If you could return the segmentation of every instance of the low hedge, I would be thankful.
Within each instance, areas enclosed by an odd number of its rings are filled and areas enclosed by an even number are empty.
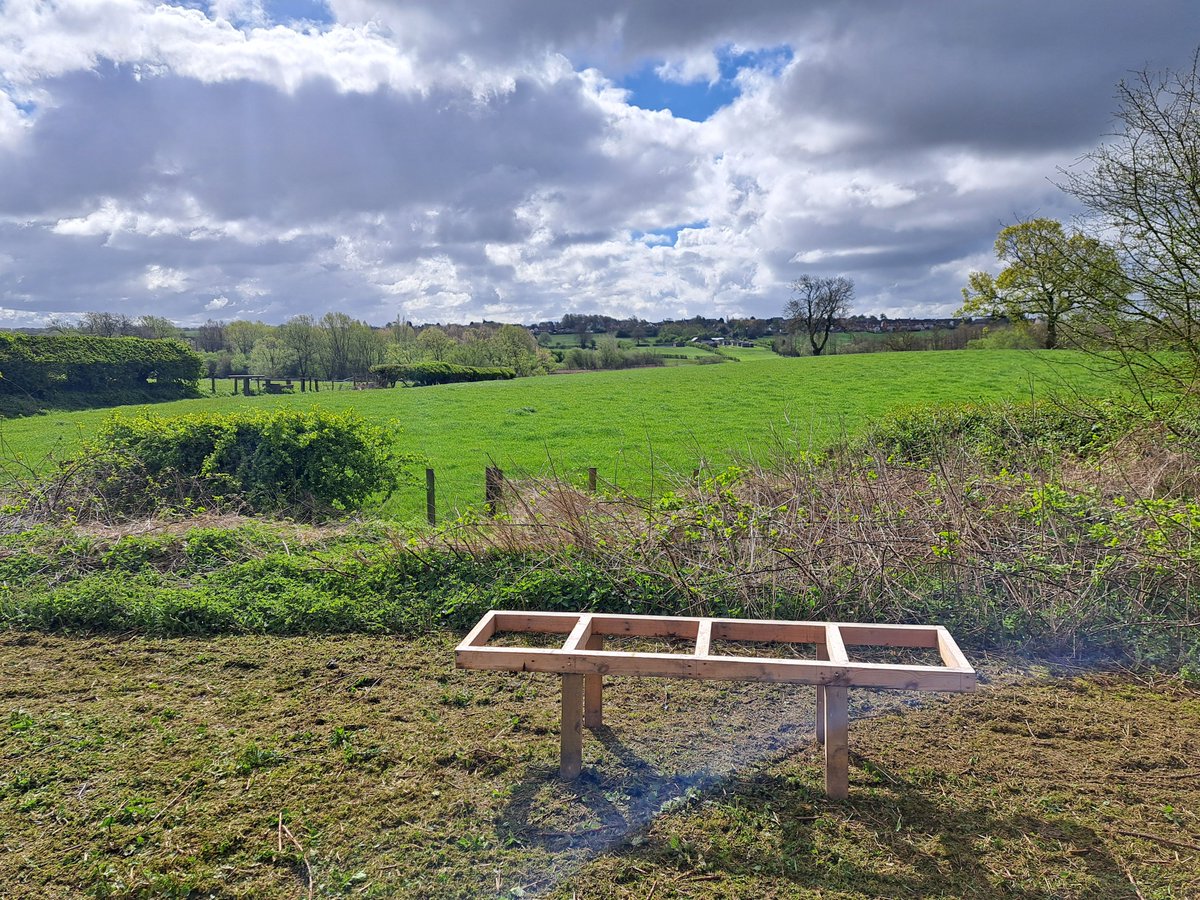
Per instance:
[[[424,362],[408,364],[385,364],[372,366],[371,371],[382,385],[393,388],[398,382],[413,386],[424,386],[460,382],[471,382],[514,379],[517,374],[515,370],[507,367],[480,367],[459,365],[443,362]]]
[[[214,505],[258,512],[316,515],[357,508],[373,495],[388,493],[400,485],[415,457],[397,453],[393,436],[352,412],[336,413],[323,408],[159,417],[146,412],[111,417],[74,463],[76,510],[94,504],[106,515]]]

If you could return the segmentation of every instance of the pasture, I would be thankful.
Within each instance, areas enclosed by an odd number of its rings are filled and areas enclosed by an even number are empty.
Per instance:
[[[440,516],[481,502],[484,466],[495,463],[511,476],[552,473],[581,484],[590,465],[609,486],[640,494],[654,493],[664,482],[699,468],[720,468],[739,460],[769,461],[777,455],[824,448],[841,437],[854,436],[874,417],[911,405],[1040,399],[1073,392],[1099,393],[1112,385],[1092,368],[1094,359],[1067,352],[970,351],[784,359],[757,348],[741,351],[744,360],[735,363],[604,372],[410,389],[343,391],[252,397],[221,395],[157,405],[151,411],[163,415],[315,403],[336,410],[353,409],[370,420],[393,426],[403,450],[424,456],[437,473]],[[0,451],[12,477],[24,470],[45,469],[49,459],[73,455],[112,411],[91,410],[0,421]],[[424,486],[415,484],[374,511],[400,519],[417,518],[424,511]]]

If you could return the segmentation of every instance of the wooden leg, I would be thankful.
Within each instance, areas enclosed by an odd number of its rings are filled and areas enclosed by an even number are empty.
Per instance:
[[[584,675],[564,674],[562,678],[562,701],[560,763],[560,777],[564,780],[573,780],[579,776],[582,766],[582,724],[581,719]]]
[[[590,729],[599,728],[603,723],[603,675],[599,674],[584,675],[584,714],[583,725]],[[585,649],[592,650],[601,650],[603,646],[603,635],[594,635],[585,643]]]
[[[848,795],[848,689],[843,686],[825,686],[825,755],[826,765],[825,780],[827,796],[833,800],[845,800]]]
[[[823,745],[825,741],[825,720],[826,698],[824,685],[816,685],[815,715],[815,734],[817,743]],[[818,660],[828,660],[828,652],[825,644],[817,644],[816,655]]]

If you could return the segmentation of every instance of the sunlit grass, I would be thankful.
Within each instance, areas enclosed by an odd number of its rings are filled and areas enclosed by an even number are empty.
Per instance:
[[[356,411],[374,421],[395,426],[405,450],[424,455],[436,472],[441,515],[482,500],[484,467],[494,463],[510,474],[550,471],[582,481],[589,466],[597,467],[602,480],[639,494],[651,491],[662,479],[697,467],[724,466],[740,458],[768,459],[777,453],[822,448],[840,437],[857,434],[869,420],[904,405],[1040,398],[1077,391],[1096,393],[1106,389],[1104,378],[1088,370],[1086,357],[1064,352],[960,351],[785,359],[751,348],[743,362],[581,374],[420,388],[251,397],[224,395],[157,405],[152,411],[162,415],[308,404]],[[34,468],[72,454],[112,411],[92,410],[0,422],[0,449],[5,459]],[[389,500],[380,511],[406,519],[424,513],[423,484]]]

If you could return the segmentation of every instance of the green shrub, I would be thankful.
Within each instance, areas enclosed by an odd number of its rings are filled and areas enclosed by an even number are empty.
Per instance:
[[[398,488],[413,457],[396,453],[392,436],[353,413],[310,409],[159,417],[144,412],[110,418],[74,464],[83,473],[74,492],[77,507],[97,500],[106,513],[136,512],[140,514],[159,509],[198,509],[212,504],[245,508],[252,511],[310,515],[357,508],[369,497]]]
[[[1128,430],[1128,422],[1122,423],[1123,413],[1114,407],[1074,409],[1044,404],[965,404],[954,406],[909,407],[884,417],[872,426],[862,441],[862,446],[880,449],[896,462],[926,464],[954,448],[971,453],[983,460],[1006,466],[1032,464],[1059,457],[1065,452],[1080,457],[1088,455]]]
[[[492,380],[506,380],[515,378],[517,373],[514,369],[503,367],[482,367],[458,365],[444,362],[431,361],[411,364],[384,364],[372,366],[371,371],[383,386],[391,387],[400,382],[413,386],[424,386],[460,382],[474,382]]]

